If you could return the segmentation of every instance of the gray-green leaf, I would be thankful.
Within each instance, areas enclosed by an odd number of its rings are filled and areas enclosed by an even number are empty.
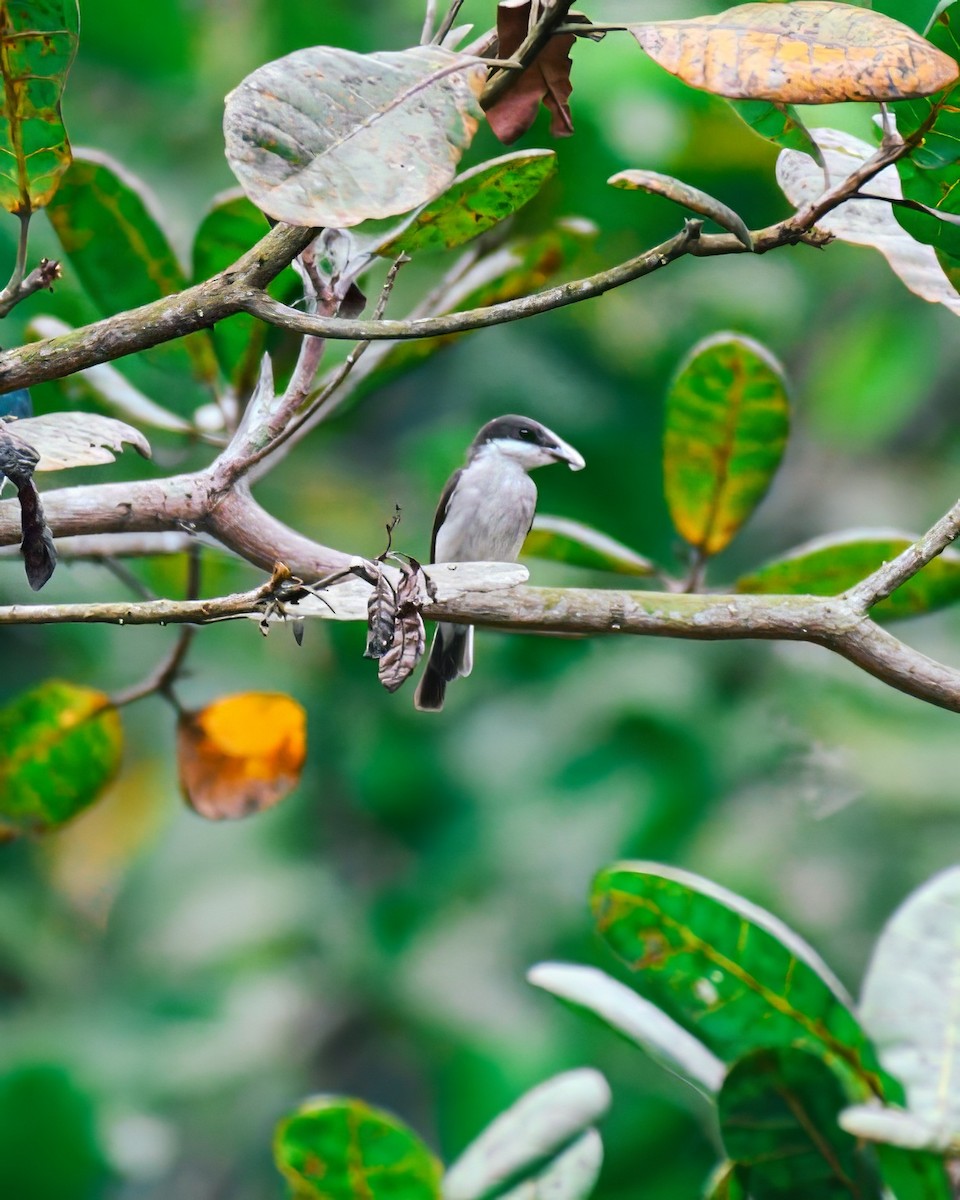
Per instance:
[[[481,116],[478,101],[487,69],[475,59],[432,46],[364,55],[337,48],[320,46],[300,50],[254,70],[227,98],[224,125],[227,161],[250,199],[273,218],[296,225],[344,227],[405,212],[437,195],[453,178],[457,162],[476,131]]]

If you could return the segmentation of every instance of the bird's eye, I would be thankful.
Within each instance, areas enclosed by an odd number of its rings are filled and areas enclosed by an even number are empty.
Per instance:
[[[531,442],[535,441],[535,435],[534,431],[528,428],[522,428],[518,430],[518,436],[520,440],[527,442]]]

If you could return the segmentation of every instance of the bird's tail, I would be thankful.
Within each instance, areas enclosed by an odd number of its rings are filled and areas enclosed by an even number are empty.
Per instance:
[[[473,627],[447,624],[439,624],[435,633],[427,663],[414,697],[415,708],[422,711],[440,711],[443,707],[447,683],[461,676],[470,675],[473,663]]]

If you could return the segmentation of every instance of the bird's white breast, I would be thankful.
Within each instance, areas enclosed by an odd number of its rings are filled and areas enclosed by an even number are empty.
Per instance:
[[[445,517],[436,537],[435,561],[514,561],[518,555],[533,518],[537,499],[536,486],[519,463],[497,452],[481,452],[462,473],[448,504]]]

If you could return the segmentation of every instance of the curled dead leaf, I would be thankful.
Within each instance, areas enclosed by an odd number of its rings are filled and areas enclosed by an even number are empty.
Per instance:
[[[893,101],[933,94],[958,79],[958,63],[907,26],[878,12],[828,0],[799,0],[793,3],[747,3],[713,15],[689,19],[636,24],[628,27],[641,46],[659,65],[691,86],[732,99],[766,100],[783,104],[821,104],[846,101]]]
[[[388,692],[395,692],[412,674],[425,650],[425,631],[421,608],[430,599],[430,585],[419,562],[411,558],[400,563],[401,577],[396,589],[396,618],[392,641],[380,659],[378,674],[379,680]]]
[[[507,90],[485,113],[495,136],[506,145],[512,143],[531,127],[536,118],[541,101],[551,114],[550,132],[554,137],[569,136],[574,132],[569,103],[572,86],[570,75],[572,65],[569,52],[575,40],[574,35],[563,34],[552,37],[530,65],[521,72],[515,72]],[[510,58],[527,36],[531,16],[532,0],[501,0],[497,9],[497,29],[500,58]]]
[[[614,175],[607,181],[611,186],[628,189],[637,189],[660,195],[679,205],[709,218],[735,235],[747,250],[752,250],[753,244],[750,232],[743,220],[734,210],[707,193],[673,177],[649,170],[628,169]]]
[[[115,453],[121,452],[125,444],[130,444],[145,458],[152,457],[148,441],[140,431],[117,419],[90,413],[61,411],[37,417],[24,418],[10,423],[17,436],[34,448],[40,454],[35,471],[52,471],[82,466],[99,465],[115,461]]]
[[[184,713],[178,721],[177,750],[180,785],[187,803],[200,815],[211,820],[239,818],[270,808],[284,798],[298,783],[306,755],[306,719],[303,707],[285,694],[252,692],[224,698],[197,712]]]

